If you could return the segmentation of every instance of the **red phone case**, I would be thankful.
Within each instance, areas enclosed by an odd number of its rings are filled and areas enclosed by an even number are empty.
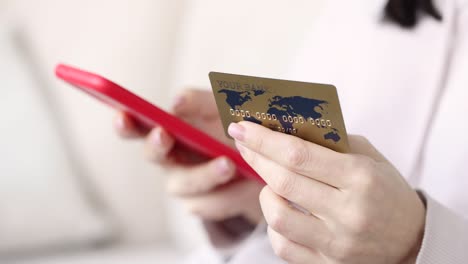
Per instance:
[[[166,112],[113,82],[106,79],[98,75],[75,68],[67,65],[59,64],[56,68],[55,72],[57,77],[67,82],[107,104],[121,111],[128,113],[147,126],[152,127],[159,125],[165,128],[179,143],[201,155],[208,158],[214,158],[224,156],[230,159],[236,164],[239,175],[264,183],[263,179],[248,165],[237,151],[187,123],[177,117]]]

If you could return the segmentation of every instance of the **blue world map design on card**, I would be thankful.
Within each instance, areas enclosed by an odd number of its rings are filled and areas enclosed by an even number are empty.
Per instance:
[[[326,101],[298,96],[284,97],[275,95],[268,98],[268,105],[265,106],[264,112],[271,115],[282,116],[301,117],[305,120],[316,120],[323,117],[322,110],[323,112],[329,103]],[[230,106],[234,110],[243,108],[243,106],[249,102],[252,102],[256,97],[265,95],[266,91],[261,89],[254,89],[246,91],[242,91],[227,89],[222,89],[217,93],[226,95],[226,104]],[[339,132],[336,128],[331,128],[332,131],[324,130],[323,138],[326,140],[331,140],[334,142],[340,142],[341,138]],[[286,134],[292,134],[291,131],[294,131],[294,123],[286,121],[280,118],[278,120]],[[252,115],[243,117],[244,120],[256,123],[262,125],[263,121],[257,118]],[[322,126],[319,123],[318,126]],[[317,111],[318,109],[322,111]]]

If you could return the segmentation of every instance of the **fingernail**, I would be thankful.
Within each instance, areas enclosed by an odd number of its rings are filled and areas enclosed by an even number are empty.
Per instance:
[[[154,145],[158,147],[161,147],[163,144],[162,134],[160,129],[155,129],[151,134],[151,141],[153,144]]]
[[[116,125],[119,130],[124,130],[126,127],[125,121],[123,116],[119,116],[116,121]]]
[[[180,107],[184,104],[186,100],[185,96],[184,96],[181,95],[176,97],[173,104],[173,108],[176,109]]]
[[[225,158],[220,158],[216,163],[216,168],[220,174],[224,175],[229,176],[228,173],[229,173],[231,169],[231,165],[227,159]]]
[[[245,128],[242,126],[236,123],[231,123],[228,129],[228,131],[229,135],[233,137],[233,138],[237,140],[242,141],[244,140],[244,136]]]

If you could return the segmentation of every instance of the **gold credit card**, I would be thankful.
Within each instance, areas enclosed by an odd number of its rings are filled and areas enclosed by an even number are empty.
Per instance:
[[[280,132],[296,136],[339,152],[345,153],[349,151],[347,135],[336,88],[331,85],[291,81],[212,72],[209,75],[213,91],[225,130],[228,137],[227,130],[229,125],[234,122],[245,121],[250,121]]]

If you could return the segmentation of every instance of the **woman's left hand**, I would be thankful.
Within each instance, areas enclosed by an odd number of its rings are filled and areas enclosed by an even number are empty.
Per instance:
[[[268,185],[261,191],[260,200],[264,215],[269,227],[268,232],[274,250],[277,255],[290,263],[414,263],[420,248],[425,224],[425,207],[418,195],[398,172],[364,137],[349,136],[351,154],[342,154],[292,136],[276,132],[250,122],[242,122],[230,125],[229,132],[236,140],[236,144],[243,157],[262,177]],[[297,210],[291,203],[296,204],[305,210]]]

